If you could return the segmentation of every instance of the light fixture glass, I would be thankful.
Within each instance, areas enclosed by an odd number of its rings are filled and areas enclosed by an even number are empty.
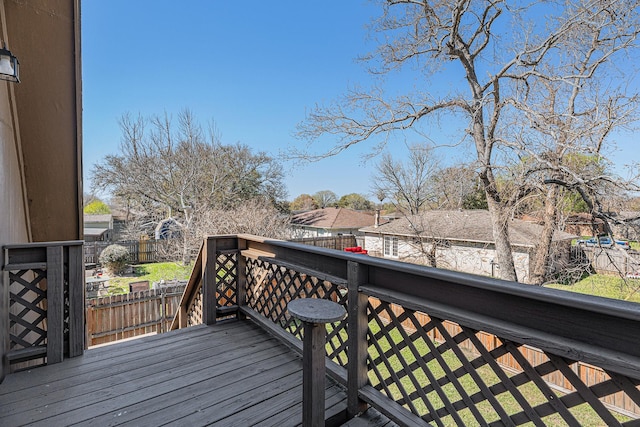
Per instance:
[[[7,49],[3,46],[0,50],[0,79],[15,82],[19,82],[19,62],[15,56]]]

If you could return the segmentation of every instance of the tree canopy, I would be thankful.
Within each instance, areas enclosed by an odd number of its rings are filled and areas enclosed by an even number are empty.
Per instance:
[[[322,190],[315,193],[312,197],[316,202],[319,208],[323,208],[333,206],[337,203],[338,199],[336,194],[329,190]]]
[[[300,194],[290,203],[289,207],[291,211],[305,211],[312,210],[320,208],[319,207],[318,203],[315,198],[308,194]]]
[[[111,213],[110,207],[105,203],[98,199],[94,199],[94,200],[90,202],[85,206],[83,210],[84,214],[94,215],[101,214],[107,214]]]
[[[351,193],[342,196],[338,201],[337,206],[340,207],[347,208],[355,210],[370,210],[374,209],[374,204],[364,196],[360,194],[356,193]]]

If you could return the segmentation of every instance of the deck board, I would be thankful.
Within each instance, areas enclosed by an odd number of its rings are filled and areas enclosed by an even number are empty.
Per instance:
[[[89,425],[95,426],[118,425],[254,425],[298,425],[301,420],[302,361],[290,349],[248,320],[207,326],[200,326],[88,350],[82,356],[51,365],[9,375],[0,386],[0,425],[9,427],[27,424],[36,426]],[[342,388],[328,380],[326,394],[327,415],[345,408],[346,394]]]
[[[203,354],[213,355],[224,352],[224,348],[211,349],[210,343],[199,340],[186,347],[181,348],[155,348],[151,351],[138,354],[136,358],[115,358],[107,357],[100,363],[91,363],[87,366],[78,366],[76,372],[67,370],[67,377],[59,375],[50,371],[43,375],[39,371],[48,368],[54,368],[56,364],[22,373],[25,386],[29,384],[31,386],[12,391],[9,396],[0,395],[4,403],[9,404],[16,402],[28,405],[28,399],[36,396],[45,403],[54,403],[47,399],[67,398],[101,389],[108,389],[121,383],[141,378],[155,373],[156,366],[161,364],[164,370],[175,369],[181,369],[193,362],[193,358]],[[250,333],[241,333],[237,335],[238,340],[261,342],[269,338],[256,331],[250,331]],[[0,410],[0,416],[10,409],[4,406]],[[46,389],[42,389],[37,385],[46,383]],[[7,378],[16,379],[18,375],[12,375]],[[10,389],[13,384],[9,383],[5,385]],[[239,352],[245,347],[239,347]],[[183,350],[189,347],[189,351]]]

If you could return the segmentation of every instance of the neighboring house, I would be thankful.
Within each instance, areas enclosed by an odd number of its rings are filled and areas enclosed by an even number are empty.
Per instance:
[[[598,218],[593,218],[592,214],[584,213],[578,213],[567,216],[564,222],[564,230],[568,233],[580,236],[592,236],[604,233],[604,222]]]
[[[104,241],[111,241],[113,236],[113,216],[110,214],[101,214],[91,215],[85,214],[83,218],[84,226],[84,238],[85,242]]]
[[[365,248],[370,255],[396,259],[403,261],[434,266],[441,268],[489,276],[498,276],[498,265],[489,212],[485,210],[466,210],[464,211],[429,211],[419,215],[409,216],[375,227],[367,227],[360,230],[365,233]],[[531,260],[542,229],[539,225],[515,219],[510,222],[510,238],[517,275],[520,282],[529,282],[532,265]],[[577,236],[557,231],[554,237],[553,270],[569,263],[571,240]]]
[[[375,216],[373,213],[365,212],[344,208],[339,208],[327,207],[329,208],[320,209],[299,213],[293,216],[291,220],[291,225],[294,231],[293,238],[299,238],[333,236],[347,234],[362,235],[359,229],[369,226],[373,226],[375,221]]]

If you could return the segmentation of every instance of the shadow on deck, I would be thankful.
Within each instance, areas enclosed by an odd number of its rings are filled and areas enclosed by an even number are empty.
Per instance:
[[[275,425],[286,426],[299,424],[302,418],[302,360],[294,352],[250,321],[230,321],[211,326],[202,325],[158,335],[88,350],[84,355],[55,364],[9,375],[0,386],[0,425],[8,427],[27,424],[38,425],[165,425]],[[328,378],[326,389],[326,417],[343,420],[346,395],[343,389]]]

